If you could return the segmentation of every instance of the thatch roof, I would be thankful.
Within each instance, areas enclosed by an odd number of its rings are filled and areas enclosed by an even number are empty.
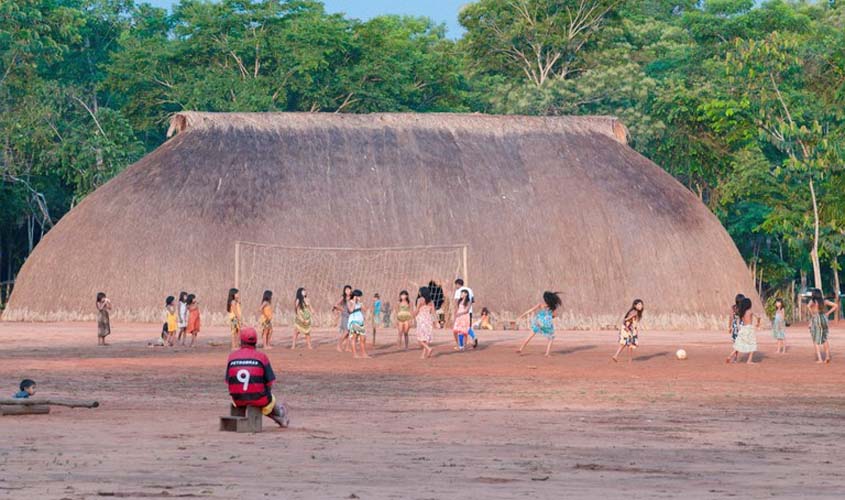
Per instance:
[[[627,130],[611,117],[539,117],[444,114],[201,113],[187,112],[174,115],[170,129],[171,139],[85,199],[50,231],[21,270],[5,319],[54,319],[92,316],[95,292],[103,289],[112,297],[118,319],[157,319],[164,296],[185,288],[199,293],[208,312],[223,310],[226,290],[232,285],[235,239],[308,247],[385,247],[467,243],[471,281],[481,303],[499,311],[521,311],[537,302],[543,289],[560,290],[571,323],[588,324],[617,320],[634,297],[645,299],[651,319],[664,318],[663,324],[698,324],[723,315],[735,292],[753,293],[752,281],[731,239],[708,208],[667,173],[626,145]],[[286,308],[294,290],[276,290]],[[243,297],[250,310],[260,297]],[[391,299],[395,290],[382,290]],[[301,276],[306,287],[312,278]]]

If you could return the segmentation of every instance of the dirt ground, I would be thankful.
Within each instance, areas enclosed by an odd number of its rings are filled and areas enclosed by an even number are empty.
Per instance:
[[[438,330],[435,359],[420,361],[418,350],[399,352],[391,343],[394,331],[380,331],[374,359],[360,361],[334,351],[332,332],[318,332],[316,351],[277,348],[268,352],[281,382],[275,393],[286,397],[292,414],[292,428],[282,431],[266,420],[263,434],[219,433],[218,417],[228,411],[223,375],[227,348],[208,346],[208,340],[226,342],[226,332],[216,327],[203,332],[199,348],[148,348],[158,325],[114,324],[110,347],[96,347],[96,325],[0,323],[0,390],[10,396],[23,376],[37,380],[40,395],[100,400],[100,409],[54,408],[50,415],[0,417],[0,499],[166,498],[493,499],[506,498],[708,498],[731,497],[842,498],[845,487],[845,328],[834,328],[831,337],[835,356],[831,365],[815,365],[807,328],[799,325],[788,330],[789,354],[776,356],[769,331],[758,332],[761,352],[758,365],[723,364],[730,345],[723,332],[644,332],[633,362],[613,364],[609,357],[615,348],[614,332],[560,332],[550,359],[542,356],[544,343],[537,338],[521,357],[513,351],[526,332],[484,332],[478,350],[456,354],[448,343],[451,334]],[[683,346],[690,359],[678,362],[673,353]],[[289,342],[289,330],[277,331],[278,341]]]

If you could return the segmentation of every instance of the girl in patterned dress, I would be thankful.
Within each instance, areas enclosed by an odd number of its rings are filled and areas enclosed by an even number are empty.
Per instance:
[[[742,293],[735,296],[735,301],[731,308],[731,312],[729,316],[729,331],[732,343],[735,341],[738,334],[741,320],[738,315],[738,311],[741,304],[745,297]],[[736,356],[734,355],[731,362],[736,362]]]
[[[291,349],[295,349],[298,337],[301,333],[305,338],[307,347],[309,350],[313,349],[311,342],[312,316],[312,312],[305,288],[300,287],[296,292],[294,312],[295,312],[294,329],[294,334]]]
[[[272,291],[268,290],[265,290],[262,297],[262,302],[259,311],[259,326],[263,340],[264,349],[272,349],[271,338],[273,329],[272,324],[273,315],[272,298]]]
[[[398,329],[398,339],[397,346],[401,347],[404,337],[404,349],[407,350],[409,342],[409,333],[413,317],[409,297],[407,290],[402,290],[399,295],[399,299],[396,318]]]
[[[357,289],[352,292],[352,297],[348,304],[348,309],[349,313],[348,320],[348,327],[352,348],[353,358],[370,358],[366,350],[366,338],[365,317],[363,305],[361,299],[363,292]],[[360,348],[361,356],[356,350],[356,344]]]
[[[470,305],[471,303],[468,290],[461,290],[459,298],[457,302],[457,308],[453,325],[453,332],[457,339],[459,351],[464,351],[466,340],[470,327]]]
[[[777,347],[776,354],[786,354],[785,343],[785,307],[782,299],[776,299],[775,304],[775,312],[772,324],[772,334],[777,343]]]
[[[817,358],[817,363],[831,363],[831,358],[830,347],[828,337],[829,333],[828,320],[828,316],[834,313],[838,310],[838,305],[825,299],[821,291],[817,288],[811,290],[811,299],[808,306],[810,313],[810,317],[809,328],[816,352]],[[822,346],[824,349],[825,356],[822,356]]]
[[[619,346],[616,352],[612,357],[613,362],[618,362],[618,357],[622,350],[627,348],[629,356],[627,361],[631,362],[632,358],[632,351],[638,347],[638,340],[639,324],[642,318],[644,307],[643,300],[635,299],[631,307],[625,315],[619,337]]]
[[[231,349],[236,350],[240,348],[240,331],[242,324],[241,308],[240,301],[239,290],[236,288],[231,288],[228,293],[227,304],[227,315],[230,328],[231,338]]]
[[[351,285],[345,285],[342,292],[342,298],[333,306],[332,311],[339,313],[339,337],[337,347],[338,352],[345,352],[347,348],[349,336],[348,323],[349,314],[348,303],[351,299],[352,289]]]
[[[431,358],[433,351],[430,345],[433,339],[433,322],[434,306],[431,297],[431,290],[427,287],[420,288],[416,304],[415,319],[416,317],[416,333],[418,341],[422,349],[421,359]]]
[[[737,312],[740,319],[740,324],[736,339],[733,345],[733,351],[726,361],[727,364],[733,359],[738,358],[740,353],[748,353],[747,364],[754,364],[753,357],[757,347],[754,319],[756,318],[758,328],[760,324],[760,318],[755,316],[751,311],[752,305],[752,300],[746,297],[742,299],[741,303]]]
[[[97,326],[98,324],[98,346],[107,346],[106,338],[110,333],[110,312],[112,308],[111,302],[103,291],[96,294],[96,305],[98,313]]]
[[[547,339],[547,345],[545,353],[546,358],[550,356],[550,350],[555,336],[554,319],[557,315],[557,310],[563,304],[559,296],[559,292],[553,292],[547,291],[543,293],[543,302],[536,305],[518,317],[517,321],[534,313],[531,322],[531,334],[526,338],[516,353],[521,353],[527,345],[536,334],[540,334]]]

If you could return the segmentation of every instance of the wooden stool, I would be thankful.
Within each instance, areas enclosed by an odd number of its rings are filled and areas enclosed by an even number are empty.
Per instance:
[[[262,431],[263,415],[260,408],[252,406],[240,407],[230,406],[230,416],[226,416],[220,417],[220,430],[225,431],[243,433],[257,433]]]

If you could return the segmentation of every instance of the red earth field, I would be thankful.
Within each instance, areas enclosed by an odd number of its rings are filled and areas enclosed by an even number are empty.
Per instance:
[[[633,362],[614,364],[615,332],[560,332],[551,359],[542,357],[544,343],[537,338],[520,357],[514,351],[525,332],[484,332],[478,350],[458,354],[451,349],[449,332],[437,331],[435,359],[420,361],[418,350],[399,352],[391,343],[394,331],[380,331],[374,359],[360,361],[334,351],[332,331],[318,332],[316,351],[276,348],[269,353],[281,383],[275,393],[285,396],[292,413],[291,429],[282,430],[266,419],[263,434],[219,433],[218,417],[228,411],[223,375],[227,348],[208,346],[208,341],[226,342],[226,332],[218,327],[203,331],[199,348],[149,348],[146,343],[156,336],[157,325],[114,324],[109,347],[96,347],[96,325],[0,323],[0,389],[10,396],[23,376],[37,380],[40,395],[100,400],[97,410],[54,407],[50,415],[0,417],[0,498],[28,499],[147,498],[362,498],[430,499],[567,498],[843,498],[845,483],[845,329],[832,330],[833,364],[815,365],[807,328],[799,325],[788,330],[789,354],[776,356],[769,331],[758,331],[761,352],[757,366],[723,364],[730,347],[724,332],[644,332]],[[683,346],[690,359],[678,362],[673,353]],[[275,337],[287,344],[290,332],[282,328]]]

